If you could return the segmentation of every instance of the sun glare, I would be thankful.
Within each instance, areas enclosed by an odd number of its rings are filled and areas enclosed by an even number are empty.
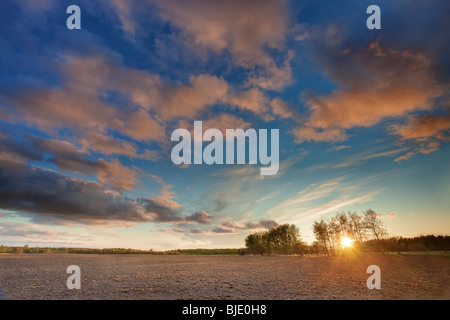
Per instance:
[[[341,244],[343,248],[348,248],[352,247],[353,241],[355,241],[347,237],[345,237],[341,239]]]

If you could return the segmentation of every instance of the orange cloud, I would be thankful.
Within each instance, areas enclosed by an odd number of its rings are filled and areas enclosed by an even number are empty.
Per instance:
[[[94,151],[107,155],[124,155],[132,157],[137,157],[137,147],[135,143],[113,138],[112,136],[108,136],[103,130],[102,132],[93,130],[87,132],[81,140],[80,138],[80,143],[87,148]]]
[[[85,175],[96,175],[100,182],[107,184],[117,191],[127,190],[131,190],[137,185],[137,172],[134,170],[122,165],[118,160],[107,161],[103,159],[93,160],[89,159],[90,154],[88,149],[82,147],[78,147],[68,141],[63,141],[55,139],[45,139],[30,135],[26,135],[18,139],[10,135],[0,133],[0,142],[3,146],[2,153],[4,155],[12,161],[22,160],[22,162],[28,160],[42,161],[46,158],[63,170],[78,173]]]
[[[127,97],[133,104],[142,108],[136,119],[131,115],[131,121],[142,121],[143,117],[148,119],[144,123],[147,128],[155,128],[155,130],[144,134],[144,138],[151,137],[155,140],[162,138],[157,136],[157,132],[163,131],[156,121],[170,121],[177,118],[193,118],[206,109],[217,104],[228,104],[260,114],[267,112],[268,99],[260,89],[252,88],[245,91],[237,91],[230,88],[226,80],[213,75],[203,74],[189,77],[189,84],[171,84],[165,83],[156,75],[143,71],[124,67],[116,58],[101,56],[91,57],[65,56],[63,69],[68,78],[68,87],[76,89],[89,95],[98,95],[106,90],[112,90],[120,93]],[[141,134],[142,127],[126,134],[141,141]],[[144,111],[154,114],[155,119],[151,119],[149,115],[144,115]]]
[[[295,120],[300,120],[300,115],[290,106],[284,101],[279,98],[274,98],[270,103],[271,108],[273,114],[282,118],[285,118]]]
[[[420,116],[411,117],[406,125],[392,125],[391,128],[392,132],[400,136],[404,139],[418,139],[435,137],[439,138],[443,138],[446,133],[450,130],[450,113],[445,115],[428,115],[420,117]]]
[[[405,154],[396,158],[396,159],[393,160],[396,162],[400,162],[404,160],[408,160],[411,157],[415,155],[415,153],[413,152],[409,152]]]
[[[268,99],[262,91],[258,89],[254,88],[247,91],[236,93],[232,93],[227,96],[226,101],[227,102],[232,105],[237,106],[242,109],[252,111],[257,114],[262,114],[267,112],[268,108]]]
[[[250,127],[250,123],[247,122],[235,116],[228,114],[223,113],[215,117],[202,121],[202,128],[204,132],[208,129],[213,128],[220,130],[225,137],[226,134],[226,129],[236,129],[240,128],[245,130]],[[180,120],[178,124],[179,128],[184,128],[190,131],[191,135],[193,135],[193,122],[185,120]]]
[[[169,119],[180,117],[187,117],[191,118],[195,116],[207,106],[211,106],[219,102],[225,98],[228,90],[228,84],[225,80],[209,75],[204,74],[190,78],[190,86],[181,85],[163,90],[161,99],[159,100],[161,108],[160,113],[164,118]]]
[[[318,129],[311,127],[301,127],[293,129],[292,132],[294,135],[294,141],[297,143],[301,143],[305,141],[330,142],[341,142],[347,140],[348,137],[344,129],[340,128],[336,128]]]
[[[136,184],[136,180],[138,175],[136,171],[129,168],[123,165],[117,160],[113,160],[109,162],[99,158],[98,162],[102,169],[97,171],[97,177],[100,182],[109,184],[113,189],[118,190],[124,190],[129,191],[133,190]]]
[[[397,162],[408,159],[417,153],[428,154],[438,150],[441,145],[441,141],[450,141],[450,114],[438,115],[430,115],[410,117],[408,123],[401,125],[393,125],[389,127],[392,133],[400,137],[402,140],[414,143],[413,150],[404,155],[397,158],[394,160]]]
[[[250,123],[247,122],[235,116],[228,114],[222,113],[222,114],[204,121],[203,123],[203,127],[206,128],[216,128],[225,132],[226,129],[232,129],[239,128],[246,129],[250,127]]]
[[[262,73],[256,73],[249,80],[249,85],[255,85],[268,90],[278,90],[292,82],[292,76],[289,61],[293,54],[289,53],[283,66],[278,67],[266,48],[283,50],[285,38],[288,32],[289,26],[288,10],[285,1],[255,0],[242,1],[238,0],[218,1],[199,0],[187,1],[177,0],[161,1],[153,0],[161,10],[159,14],[164,19],[169,21],[178,28],[181,35],[180,40],[184,41],[199,53],[203,50],[219,53],[225,50],[230,52],[234,63],[245,68],[254,70],[257,65],[264,69]]]
[[[342,141],[347,140],[346,129],[363,126],[367,127],[375,125],[385,118],[403,116],[415,110],[431,110],[433,106],[433,99],[442,94],[443,88],[436,82],[430,60],[421,54],[415,54],[408,51],[400,51],[381,47],[379,43],[373,42],[367,47],[355,52],[349,51],[341,51],[328,57],[322,58],[322,64],[331,78],[341,86],[329,94],[321,96],[310,94],[306,97],[306,102],[311,114],[300,129],[294,130],[297,143],[310,140],[323,141]]]

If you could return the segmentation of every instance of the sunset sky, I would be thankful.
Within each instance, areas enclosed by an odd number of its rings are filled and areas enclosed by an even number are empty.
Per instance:
[[[370,208],[379,213],[391,236],[414,236],[422,234],[450,234],[450,105],[449,94],[450,66],[450,3],[444,0],[349,1],[189,0],[84,0],[1,0],[0,13],[0,245],[111,247],[154,249],[243,247],[246,235],[285,223],[297,224],[306,242],[313,241],[312,222],[342,211],[362,211]],[[174,165],[171,160],[171,134],[177,127],[192,130],[195,119],[203,121],[203,127],[222,129],[280,129],[280,169],[276,176],[260,176],[260,165]],[[66,29],[67,9],[72,3],[81,7],[81,30]],[[367,6],[374,4],[381,8],[381,31],[366,28]]]

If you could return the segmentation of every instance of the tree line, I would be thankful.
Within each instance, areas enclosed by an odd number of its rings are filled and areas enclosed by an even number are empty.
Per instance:
[[[383,246],[386,251],[393,252],[423,251],[444,251],[442,250],[450,251],[450,236],[438,235],[422,235],[422,236],[406,238],[402,237],[390,237],[382,240]],[[377,251],[377,243],[373,240],[367,240],[364,244],[368,250],[373,251]]]
[[[85,254],[156,254],[156,252],[151,249],[149,250],[140,250],[128,248],[129,249],[121,248],[107,248],[103,249],[91,248],[80,248],[58,247],[30,247],[29,245],[19,246],[10,246],[0,245],[0,253],[14,253],[18,254],[23,253],[62,253]]]
[[[240,250],[241,254],[247,253],[252,254],[297,254],[301,255],[308,254],[339,254],[346,250],[341,243],[344,238],[349,238],[352,242],[352,250],[368,252],[394,252],[440,250],[447,250],[450,246],[450,236],[436,236],[432,235],[409,238],[397,237],[387,237],[388,233],[385,225],[381,219],[381,216],[370,208],[360,215],[355,212],[344,212],[338,213],[326,220],[322,219],[314,221],[312,228],[315,236],[315,241],[309,245],[302,241],[299,230],[294,224],[284,224],[263,232],[258,232],[248,235],[245,240],[245,251]]]
[[[237,255],[241,249],[232,248],[212,249],[182,249],[162,251],[154,251],[153,249],[147,250],[142,250],[127,248],[106,248],[102,249],[98,248],[81,248],[59,247],[30,247],[29,245],[19,246],[10,246],[0,245],[0,253],[12,253],[19,254],[23,253],[32,254],[46,253],[61,254],[143,254],[166,255]]]

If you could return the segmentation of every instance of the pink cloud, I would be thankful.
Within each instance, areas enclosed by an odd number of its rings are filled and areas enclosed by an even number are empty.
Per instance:
[[[393,218],[397,216],[397,213],[395,212],[391,212],[393,213],[387,214],[384,216],[387,218]]]
[[[271,108],[273,114],[282,118],[290,119],[298,121],[300,120],[300,115],[287,103],[279,98],[274,98],[270,103]]]
[[[412,146],[413,150],[394,160],[398,162],[399,161],[406,160],[418,153],[425,154],[431,153],[439,149],[442,141],[449,141],[450,139],[449,132],[450,134],[450,117],[447,113],[443,115],[434,115],[430,114],[423,116],[417,116],[409,117],[409,121],[405,124],[391,125],[390,128],[391,132],[396,135],[401,139],[401,143],[409,142]]]
[[[113,160],[108,162],[100,158],[98,161],[102,169],[97,171],[97,176],[100,182],[110,184],[114,189],[130,191],[136,186],[138,173],[134,170],[129,168],[123,165],[117,160]]]
[[[436,82],[430,59],[421,54],[381,47],[379,43],[373,42],[369,46],[357,51],[350,50],[338,53],[333,56],[322,58],[321,62],[329,76],[341,87],[326,95],[307,95],[305,100],[310,111],[310,115],[301,127],[293,131],[297,142],[310,141],[343,141],[347,139],[346,129],[372,126],[387,118],[403,116],[415,110],[431,110],[433,106],[433,99],[442,94],[442,87]]]
[[[395,162],[400,162],[406,160],[407,160],[411,157],[415,155],[415,153],[413,152],[409,152],[405,154],[394,159]]]
[[[169,21],[179,29],[180,34],[179,40],[184,41],[200,54],[204,50],[219,53],[226,50],[230,52],[234,63],[245,68],[255,71],[248,81],[248,85],[255,85],[268,90],[278,90],[292,82],[292,72],[288,61],[292,58],[292,53],[288,53],[283,65],[279,68],[265,48],[283,50],[286,36],[289,30],[288,10],[285,1],[255,0],[241,1],[237,0],[219,1],[197,0],[190,1],[174,0],[167,1],[153,1],[161,10],[159,14],[164,19]],[[260,73],[256,73],[255,66],[261,66],[264,70]]]
[[[410,117],[408,123],[404,125],[392,125],[391,128],[392,132],[400,136],[404,139],[418,139],[436,137],[441,137],[450,130],[450,113],[445,115],[430,115]]]

